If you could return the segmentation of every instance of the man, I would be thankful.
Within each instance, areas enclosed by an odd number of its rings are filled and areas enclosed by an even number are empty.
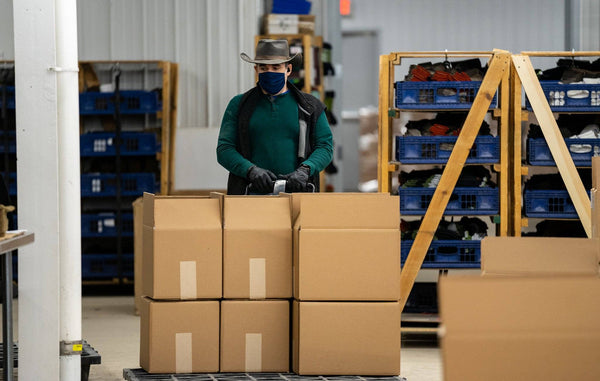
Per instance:
[[[254,60],[243,53],[240,56],[244,61],[255,64],[254,68],[258,75],[257,86],[245,93],[235,96],[229,103],[223,117],[218,140],[217,155],[218,162],[230,172],[227,187],[227,194],[245,194],[250,193],[267,194],[273,192],[274,182],[279,179],[286,180],[286,192],[304,192],[319,189],[319,173],[332,161],[332,134],[327,120],[323,103],[314,97],[299,90],[287,80],[292,71],[292,62],[298,55],[290,56],[287,40],[264,39],[258,42]]]

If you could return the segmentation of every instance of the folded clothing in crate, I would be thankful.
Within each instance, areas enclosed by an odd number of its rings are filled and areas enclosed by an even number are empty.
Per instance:
[[[447,60],[437,63],[425,62],[410,66],[408,75],[405,78],[406,81],[469,81],[473,80],[478,81],[482,80],[485,73],[485,68],[482,68],[481,62],[479,58],[474,58],[466,60],[451,62]]]
[[[560,114],[556,121],[563,138],[598,138],[600,133],[600,117],[596,114]],[[532,139],[543,138],[544,136],[539,125],[535,124],[530,124],[528,134],[528,138]]]
[[[402,188],[415,187],[422,187],[433,188],[437,187],[443,171],[440,167],[427,170],[414,170],[410,172],[401,172],[399,175],[399,183]],[[491,174],[489,170],[482,166],[468,166],[463,168],[455,187],[495,187],[496,185],[491,179]]]
[[[525,190],[566,190],[566,187],[560,174],[556,173],[557,174],[541,174],[533,175],[525,184]],[[577,171],[583,183],[585,189],[591,189],[592,186],[591,181],[592,177],[590,168],[578,168]]]
[[[585,78],[596,78],[600,77],[600,58],[592,62],[587,60],[564,59],[565,58],[557,60],[557,66],[546,70],[536,70],[539,81],[560,81],[563,83],[570,83],[582,81]]]
[[[578,237],[585,238],[587,235],[580,221],[558,220],[545,220],[536,224],[536,231],[532,232],[524,233],[523,236],[553,237]]]
[[[480,240],[487,236],[488,225],[482,219],[475,217],[468,217],[464,216],[455,222],[453,218],[449,221],[444,218],[440,222],[433,239],[436,240]],[[401,219],[401,237],[402,241],[411,240],[415,238],[421,224],[422,220],[410,221]]]
[[[456,112],[452,113],[448,112],[439,112],[434,119],[430,119],[412,120],[406,123],[405,129],[406,129],[405,135],[416,136],[437,136],[441,135],[452,136],[456,136],[459,134],[468,114],[467,112]],[[489,124],[485,121],[483,121],[479,131],[479,135],[490,135],[490,131]]]

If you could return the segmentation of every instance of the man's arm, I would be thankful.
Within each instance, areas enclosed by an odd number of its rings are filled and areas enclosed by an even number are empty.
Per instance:
[[[253,164],[239,153],[236,148],[238,137],[238,124],[237,117],[239,104],[243,95],[238,95],[230,101],[223,116],[219,134],[217,147],[216,150],[218,163],[232,173],[243,178],[246,178],[248,171]]]
[[[313,152],[310,155],[302,164],[308,165],[311,169],[310,174],[311,176],[321,171],[332,161],[333,153],[333,139],[331,130],[324,111],[323,110],[317,121],[314,132],[315,136],[315,144]]]

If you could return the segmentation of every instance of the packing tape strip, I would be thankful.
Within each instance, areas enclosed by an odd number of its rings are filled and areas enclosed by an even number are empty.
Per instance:
[[[247,333],[245,339],[245,372],[262,372],[262,334],[258,333]]]
[[[249,299],[266,299],[266,258],[249,258]]]
[[[196,261],[180,261],[180,299],[197,299],[197,282],[196,265]]]
[[[176,356],[175,369],[176,373],[192,373],[192,332],[186,333],[175,333],[175,358]]]

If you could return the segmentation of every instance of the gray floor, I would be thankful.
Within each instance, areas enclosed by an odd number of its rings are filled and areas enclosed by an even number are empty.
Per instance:
[[[123,380],[122,375],[123,368],[139,368],[139,317],[134,315],[133,297],[84,297],[82,303],[83,310],[82,335],[85,340],[98,351],[102,358],[101,364],[91,366],[89,381],[97,381]],[[401,355],[401,375],[409,381],[442,381],[442,369],[440,352],[437,347],[429,345],[417,345],[403,343]]]

